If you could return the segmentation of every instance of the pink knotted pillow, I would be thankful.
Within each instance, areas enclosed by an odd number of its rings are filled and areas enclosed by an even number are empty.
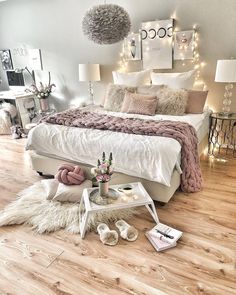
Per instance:
[[[85,179],[84,171],[77,165],[76,166],[68,164],[64,164],[60,166],[56,175],[55,176],[55,177],[59,182],[64,184],[67,185],[80,185]]]

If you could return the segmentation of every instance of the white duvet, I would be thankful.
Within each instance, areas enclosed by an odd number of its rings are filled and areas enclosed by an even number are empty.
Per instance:
[[[170,187],[171,176],[175,167],[179,167],[181,148],[180,144],[174,139],[162,137],[127,134],[115,132],[64,126],[42,123],[34,128],[29,132],[26,150],[35,150],[37,153],[88,164],[92,165],[96,165],[98,157],[101,157],[103,151],[108,153],[112,151],[115,163],[115,171],[161,183]],[[109,114],[122,117],[135,117],[150,120],[164,120],[181,121],[186,122],[194,126],[198,134],[199,142],[206,135],[208,128],[209,111],[201,114],[178,116],[156,115],[152,117],[148,116],[109,112]],[[96,108],[95,112],[108,113],[106,111]]]

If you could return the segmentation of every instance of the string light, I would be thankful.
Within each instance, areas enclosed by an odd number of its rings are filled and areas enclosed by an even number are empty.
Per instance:
[[[125,51],[124,42],[123,44],[120,54],[119,52],[120,58],[119,62],[118,60],[119,68],[118,70],[121,72],[126,72],[128,63],[126,60]]]
[[[195,80],[195,85],[202,86],[203,86],[204,89],[206,86],[204,82],[201,78],[201,69],[206,66],[206,63],[203,61],[201,61],[200,55],[198,50],[199,46],[199,34],[197,30],[197,25],[194,25],[193,28],[195,32],[194,33],[194,44],[192,50],[193,48],[193,58],[192,62],[196,71]]]
[[[194,41],[192,47],[193,54],[193,58],[191,61],[196,71],[195,80],[195,85],[200,85],[206,88],[206,87],[205,83],[201,80],[201,69],[206,66],[205,62],[201,60],[200,54],[198,50],[199,46],[199,34],[197,30],[197,26],[196,23],[193,27],[194,33]],[[127,71],[128,63],[126,59],[125,49],[124,42],[123,45],[120,54],[119,52],[120,60],[118,61],[119,67],[119,71],[125,72]],[[186,66],[186,62],[183,55],[181,59],[182,63],[182,66]],[[181,50],[187,50],[189,46],[182,46]],[[147,45],[146,50],[147,51],[151,50],[150,49]],[[175,31],[179,31],[180,29],[175,27]],[[132,32],[131,35],[135,34],[136,33]],[[141,30],[139,30],[140,35],[141,34]]]

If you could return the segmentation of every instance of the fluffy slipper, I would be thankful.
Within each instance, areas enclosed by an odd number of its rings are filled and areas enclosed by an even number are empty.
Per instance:
[[[131,226],[126,222],[123,220],[118,220],[115,224],[118,229],[119,229],[121,237],[126,240],[130,241],[134,241],[136,240],[138,236],[138,232],[136,228],[132,226]]]
[[[106,245],[115,246],[118,242],[118,233],[114,230],[110,230],[106,223],[100,223],[97,227],[98,234],[100,235],[100,239],[102,243]]]

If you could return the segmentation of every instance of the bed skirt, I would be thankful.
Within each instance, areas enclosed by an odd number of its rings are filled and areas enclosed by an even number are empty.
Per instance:
[[[180,175],[176,168],[173,172],[171,180],[170,187],[164,185],[156,182],[147,180],[142,178],[132,176],[117,172],[112,175],[111,184],[121,184],[131,182],[142,182],[142,183],[149,194],[152,198],[154,200],[165,203],[168,203],[171,198],[179,187],[180,185]],[[62,159],[46,155],[39,154],[34,151],[30,151],[32,166],[33,170],[40,172],[47,175],[55,175],[57,171],[59,166],[64,163],[71,163],[80,165],[85,171],[87,179],[91,179],[91,175],[90,172],[91,166],[85,164],[72,161],[66,159]],[[198,147],[199,155],[201,155],[207,147],[208,139],[207,134],[204,139],[200,142]]]
[[[137,177],[131,176],[121,173],[115,172],[112,176],[110,183],[113,184],[122,184],[132,182],[141,182],[144,186],[147,191],[152,198],[154,200],[166,203],[168,202],[180,185],[180,173],[174,170],[171,180],[171,185],[172,186],[168,187],[162,184],[144,179]],[[60,159],[49,157],[45,155],[40,155],[34,152],[30,152],[31,156],[32,167],[33,169],[46,175],[55,175],[60,165],[66,163],[70,163],[79,165],[85,172],[87,178],[91,180],[90,170],[92,166],[81,163]]]

